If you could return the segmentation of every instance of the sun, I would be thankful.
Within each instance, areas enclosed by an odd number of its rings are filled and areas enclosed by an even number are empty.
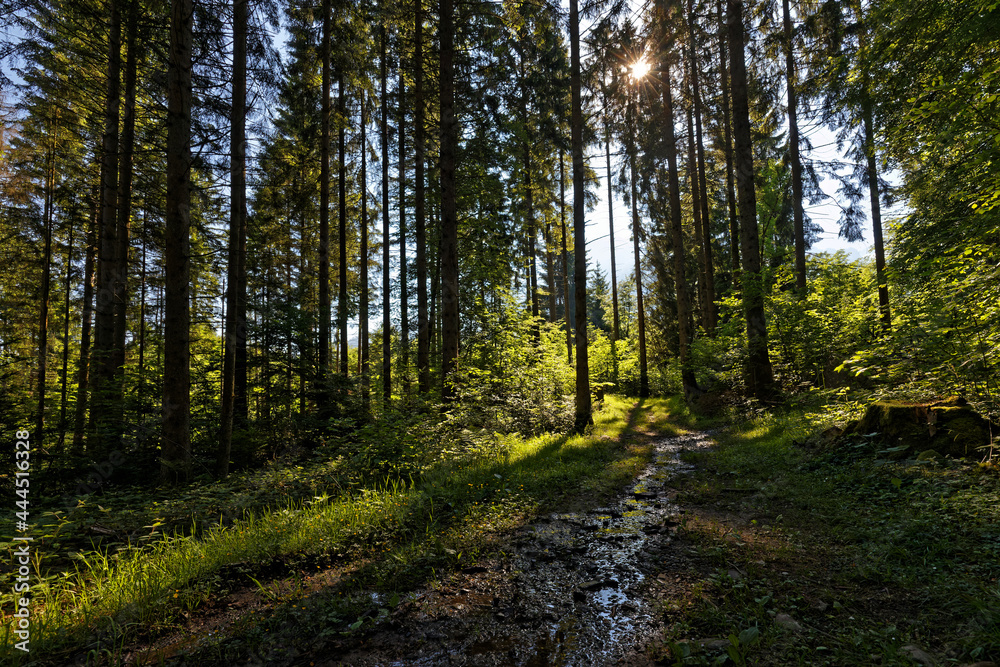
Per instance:
[[[631,75],[634,80],[639,80],[645,77],[651,70],[652,66],[650,62],[644,59],[640,59],[629,66]]]

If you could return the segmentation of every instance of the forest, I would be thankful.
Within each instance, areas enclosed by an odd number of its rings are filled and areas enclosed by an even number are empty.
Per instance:
[[[833,641],[806,660],[753,594],[762,621],[726,618],[715,658],[676,641],[701,621],[666,618],[656,664],[852,664],[936,664],[917,643],[952,661],[1000,660],[998,571],[1000,496],[995,447],[1000,445],[1000,4],[995,0],[674,0],[347,2],[341,0],[0,0],[0,428],[11,465],[0,470],[4,548],[12,563],[32,543],[32,658],[77,664],[294,664],[338,651],[355,657],[322,664],[383,664],[384,654],[349,654],[395,619],[418,587],[476,569],[503,537],[582,494],[609,499],[658,457],[656,439],[716,428],[721,450],[683,454],[701,481],[671,482],[693,505],[757,490],[733,505],[793,521],[792,505],[822,513],[828,495],[854,499],[835,509],[845,523],[878,478],[893,509],[946,483],[979,493],[948,518],[950,547],[935,553],[954,580],[927,582],[977,601],[977,630],[945,624],[952,636],[933,639],[937,616],[912,627]],[[195,616],[209,635],[212,601],[243,587],[276,616],[317,592],[295,577],[304,568],[341,572],[335,599],[322,599],[332,644],[280,653],[249,625],[215,645],[151,646]],[[985,433],[963,457],[935,454],[871,415],[914,407],[932,439],[951,411]],[[2,576],[4,659],[27,661],[27,634],[15,567]],[[818,251],[820,207],[836,211],[839,237],[872,248],[867,256]],[[709,519],[676,529],[706,554],[702,570],[733,545],[706,546]],[[821,492],[773,480],[808,474],[837,485]],[[739,589],[743,574],[722,564],[724,584]],[[384,596],[368,614],[358,591]],[[980,560],[963,570],[953,560],[974,552]]]

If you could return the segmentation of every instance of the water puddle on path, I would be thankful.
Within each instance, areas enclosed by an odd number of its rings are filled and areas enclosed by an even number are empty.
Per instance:
[[[436,619],[440,631],[426,635],[419,652],[382,663],[396,665],[524,665],[530,667],[616,664],[642,648],[658,626],[657,615],[644,598],[642,589],[648,575],[664,570],[663,557],[669,551],[672,531],[681,519],[668,484],[672,478],[693,469],[679,459],[683,451],[711,447],[711,439],[703,432],[656,440],[654,460],[615,503],[578,513],[552,514],[522,528],[511,540],[512,585],[507,596],[495,598],[488,612],[448,624]]]

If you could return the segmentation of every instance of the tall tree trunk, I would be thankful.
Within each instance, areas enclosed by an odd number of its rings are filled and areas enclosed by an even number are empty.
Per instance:
[[[114,378],[110,393],[113,409],[113,418],[119,430],[123,422],[125,346],[126,341],[128,300],[127,281],[129,266],[131,203],[132,194],[137,72],[137,44],[138,0],[128,0],[128,12],[126,28],[125,98],[120,149],[120,164],[115,261],[116,265],[114,291]]]
[[[93,306],[94,278],[97,249],[97,234],[99,207],[99,192],[96,188],[91,198],[91,213],[86,240],[86,254],[84,272],[84,288],[82,308],[81,339],[74,432],[72,448],[75,454],[82,454],[88,393]]]
[[[789,0],[782,0],[787,98],[787,109],[789,128],[789,145],[791,161],[792,195],[794,230],[796,277],[796,288],[800,297],[805,297],[807,289],[802,173],[799,146],[799,133],[797,117],[796,75],[792,26]]]
[[[664,52],[662,59],[663,74],[662,89],[666,154],[669,172],[668,179],[670,206],[671,235],[673,251],[673,275],[676,295],[679,342],[678,351],[683,392],[686,399],[690,399],[697,390],[697,384],[690,360],[691,333],[690,324],[691,317],[686,276],[682,212],[678,166],[678,157],[673,98],[670,73],[669,54]],[[661,24],[668,25],[665,15]],[[661,6],[661,14],[665,11]]]
[[[457,198],[455,178],[458,126],[455,110],[454,75],[454,14],[453,0],[440,0],[440,152],[441,214],[442,310],[442,398],[447,402],[456,398],[452,374],[456,371],[459,349],[459,270],[457,246],[458,237]]]
[[[142,237],[142,249],[140,271],[140,305],[138,327],[138,369],[137,402],[139,406],[138,423],[142,424],[146,415],[145,406],[145,395],[144,390],[146,382],[145,373],[146,316],[147,272],[147,243],[146,210],[144,205],[141,231]]]
[[[575,428],[580,433],[593,422],[589,377],[586,296],[585,187],[583,144],[584,121],[582,110],[582,94],[578,0],[570,0],[569,25],[571,53],[570,71],[571,93],[571,146],[573,165],[574,205],[575,296],[576,346],[577,351],[576,368],[576,395]]]
[[[524,52],[527,46],[522,43],[520,63],[520,101],[523,127],[522,148],[522,158],[524,174],[525,198],[525,219],[527,278],[530,310],[532,318],[532,337],[536,347],[539,343],[540,335],[537,319],[539,314],[536,242],[537,232],[535,228],[535,218],[532,177],[531,138],[529,130],[528,103],[528,89],[526,83],[526,66]]]
[[[707,304],[712,300],[707,289],[708,281],[708,275],[712,269],[707,265],[704,250],[706,242],[702,220],[702,213],[700,191],[700,186],[698,178],[696,153],[694,137],[693,113],[689,106],[686,114],[687,126],[687,140],[688,158],[687,162],[688,180],[691,192],[693,225],[695,232],[695,242],[697,246],[697,253],[699,272],[698,288],[699,306],[699,318],[701,326],[707,333],[709,320],[709,309]],[[688,76],[690,74],[689,68],[686,67]]]
[[[69,225],[69,236],[66,248],[66,271],[63,315],[62,360],[60,403],[59,434],[56,450],[56,456],[59,457],[63,453],[68,427],[67,411],[68,395],[69,353],[70,320],[72,285],[72,274],[74,226]]]
[[[563,311],[565,326],[568,364],[573,366],[573,333],[571,321],[569,278],[568,251],[565,194],[565,161],[563,153],[560,149],[559,159],[560,163],[560,213],[561,233],[562,263]]]
[[[322,23],[321,54],[322,64],[321,97],[320,196],[319,225],[319,250],[318,254],[319,268],[319,324],[317,393],[322,412],[328,410],[328,385],[330,374],[331,324],[330,265],[330,236],[329,231],[330,183],[331,105],[330,99],[331,79],[331,0],[322,0]]]
[[[702,107],[699,70],[695,45],[695,21],[693,0],[688,0],[689,46],[690,69],[693,98],[693,111],[695,127],[695,139],[697,151],[697,173],[699,184],[700,219],[702,227],[701,235],[703,240],[702,252],[705,269],[704,309],[706,333],[714,338],[717,319],[715,300],[716,295],[710,219],[702,126]]]
[[[389,206],[389,143],[388,120],[387,85],[388,68],[387,63],[387,32],[384,23],[380,29],[380,69],[382,180],[382,321],[382,386],[384,407],[388,408],[391,402],[391,348],[390,279],[390,248],[391,244]]]
[[[415,98],[414,104],[415,118],[415,198],[417,309],[418,342],[417,349],[418,389],[421,394],[427,394],[430,390],[430,378],[428,301],[425,210],[425,179],[424,174],[425,152],[425,141],[423,83],[423,15],[422,0],[414,0],[415,20],[415,52],[414,56]]]
[[[368,119],[366,107],[365,92],[362,88],[360,95],[361,117],[361,185],[360,258],[359,332],[359,357],[362,397],[364,407],[367,414],[370,399],[369,380],[369,273],[368,220],[367,133],[367,125]]]
[[[745,371],[745,382],[748,393],[759,400],[769,400],[773,394],[773,373],[767,349],[767,331],[763,305],[763,287],[761,277],[752,145],[744,45],[744,30],[742,0],[727,0],[727,20],[730,56],[731,83],[733,106],[733,124],[741,235],[742,267],[741,284],[748,339],[748,353]]]
[[[349,365],[348,328],[348,272],[347,249],[348,240],[347,233],[347,200],[346,183],[347,179],[346,150],[346,127],[347,123],[346,92],[344,68],[342,64],[338,69],[338,154],[339,158],[338,181],[339,211],[338,241],[339,251],[339,277],[338,320],[339,328],[340,372],[344,377],[348,377]]]
[[[406,254],[407,236],[405,195],[406,183],[405,136],[405,79],[401,61],[399,76],[399,159],[398,163],[399,211],[400,277],[400,320],[401,324],[400,339],[400,378],[403,383],[404,392],[408,397],[410,389],[409,360],[409,315],[408,308],[409,302],[407,258]]]
[[[639,348],[640,376],[639,397],[644,398],[649,397],[648,367],[646,347],[646,332],[642,282],[641,251],[640,242],[643,235],[638,209],[637,166],[637,150],[635,140],[637,126],[635,94],[635,90],[629,90],[629,117],[630,130],[628,138],[628,151],[630,174],[633,246],[634,258],[634,274],[636,289],[636,299]]]
[[[168,73],[167,146],[167,170],[164,245],[165,272],[164,357],[170,361],[163,365],[162,481],[169,484],[186,482],[190,475],[191,461],[190,435],[189,302],[189,273],[190,179],[191,159],[190,140],[192,85],[193,0],[172,0]]]
[[[876,274],[878,286],[880,316],[884,331],[888,332],[891,327],[891,316],[886,273],[886,264],[881,215],[881,207],[878,180],[878,169],[875,152],[872,104],[866,93],[863,105],[863,122],[865,137],[865,154],[866,160],[874,245],[876,261]]]
[[[556,288],[554,276],[555,268],[555,262],[553,252],[553,248],[554,240],[552,234],[551,218],[546,217],[546,221],[544,234],[546,269],[547,280],[546,283],[548,295],[548,321],[554,324],[556,317]]]
[[[611,164],[610,141],[610,130],[606,117],[605,122],[605,135],[606,165],[608,176],[609,243],[611,254],[611,271],[613,318],[613,336],[612,341],[613,345],[620,339],[620,324],[616,264],[616,248],[614,231],[612,171]],[[613,346],[613,352],[617,367],[617,352]],[[608,103],[605,90],[605,108]]]
[[[117,227],[116,220],[118,185],[121,47],[121,25],[119,0],[110,0],[110,14],[106,103],[104,113],[103,153],[101,167],[101,223],[95,330],[95,343],[93,353],[92,394],[90,420],[94,430],[92,450],[99,458],[111,448],[112,436],[109,430],[115,427],[108,412],[113,409],[111,396],[114,373],[114,299],[116,277]]]
[[[731,263],[734,286],[737,282],[740,269],[740,233],[736,202],[731,120],[730,87],[728,64],[728,51],[727,36],[725,27],[723,7],[725,0],[719,0],[718,11],[718,21],[720,28],[720,86],[722,90],[722,106],[724,137],[724,151],[726,163],[726,177],[727,199],[730,228],[730,241]]]
[[[891,328],[891,316],[886,275],[885,271],[886,267],[883,234],[881,219],[881,207],[874,135],[873,105],[869,92],[871,85],[866,71],[862,81],[863,92],[862,105],[862,119],[864,134],[864,150],[866,162],[873,232],[873,240],[876,258],[876,277],[878,285],[880,316],[884,332],[888,333]],[[860,36],[862,48],[866,47],[868,38],[866,26],[862,25]]]
[[[246,89],[247,0],[233,0],[233,79],[231,117],[230,215],[224,348],[221,406],[221,432],[215,472],[221,479],[228,475],[234,424],[236,360],[236,349],[242,342],[245,350],[246,326],[240,312],[241,302],[245,312],[246,208],[245,195],[246,181],[245,124]],[[240,282],[241,273],[245,282]]]
[[[55,151],[53,146],[47,157],[45,175],[44,209],[43,213],[44,229],[42,267],[39,304],[38,333],[38,378],[36,391],[37,397],[34,441],[40,444],[44,443],[44,422],[46,397],[48,346],[48,322],[50,295],[51,251],[52,242],[55,166]],[[48,130],[54,131],[51,123]]]

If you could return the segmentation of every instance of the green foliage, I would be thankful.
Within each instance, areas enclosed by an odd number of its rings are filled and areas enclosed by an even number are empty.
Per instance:
[[[871,266],[858,262],[850,262],[844,252],[814,255],[808,266],[808,292],[806,298],[800,298],[793,289],[772,289],[766,302],[769,328],[768,332],[776,374],[788,388],[803,384],[822,387],[836,386],[845,380],[835,370],[855,351],[877,341],[877,302],[874,275]],[[786,265],[777,270],[775,278],[777,285],[790,286],[794,284],[793,267]]]

